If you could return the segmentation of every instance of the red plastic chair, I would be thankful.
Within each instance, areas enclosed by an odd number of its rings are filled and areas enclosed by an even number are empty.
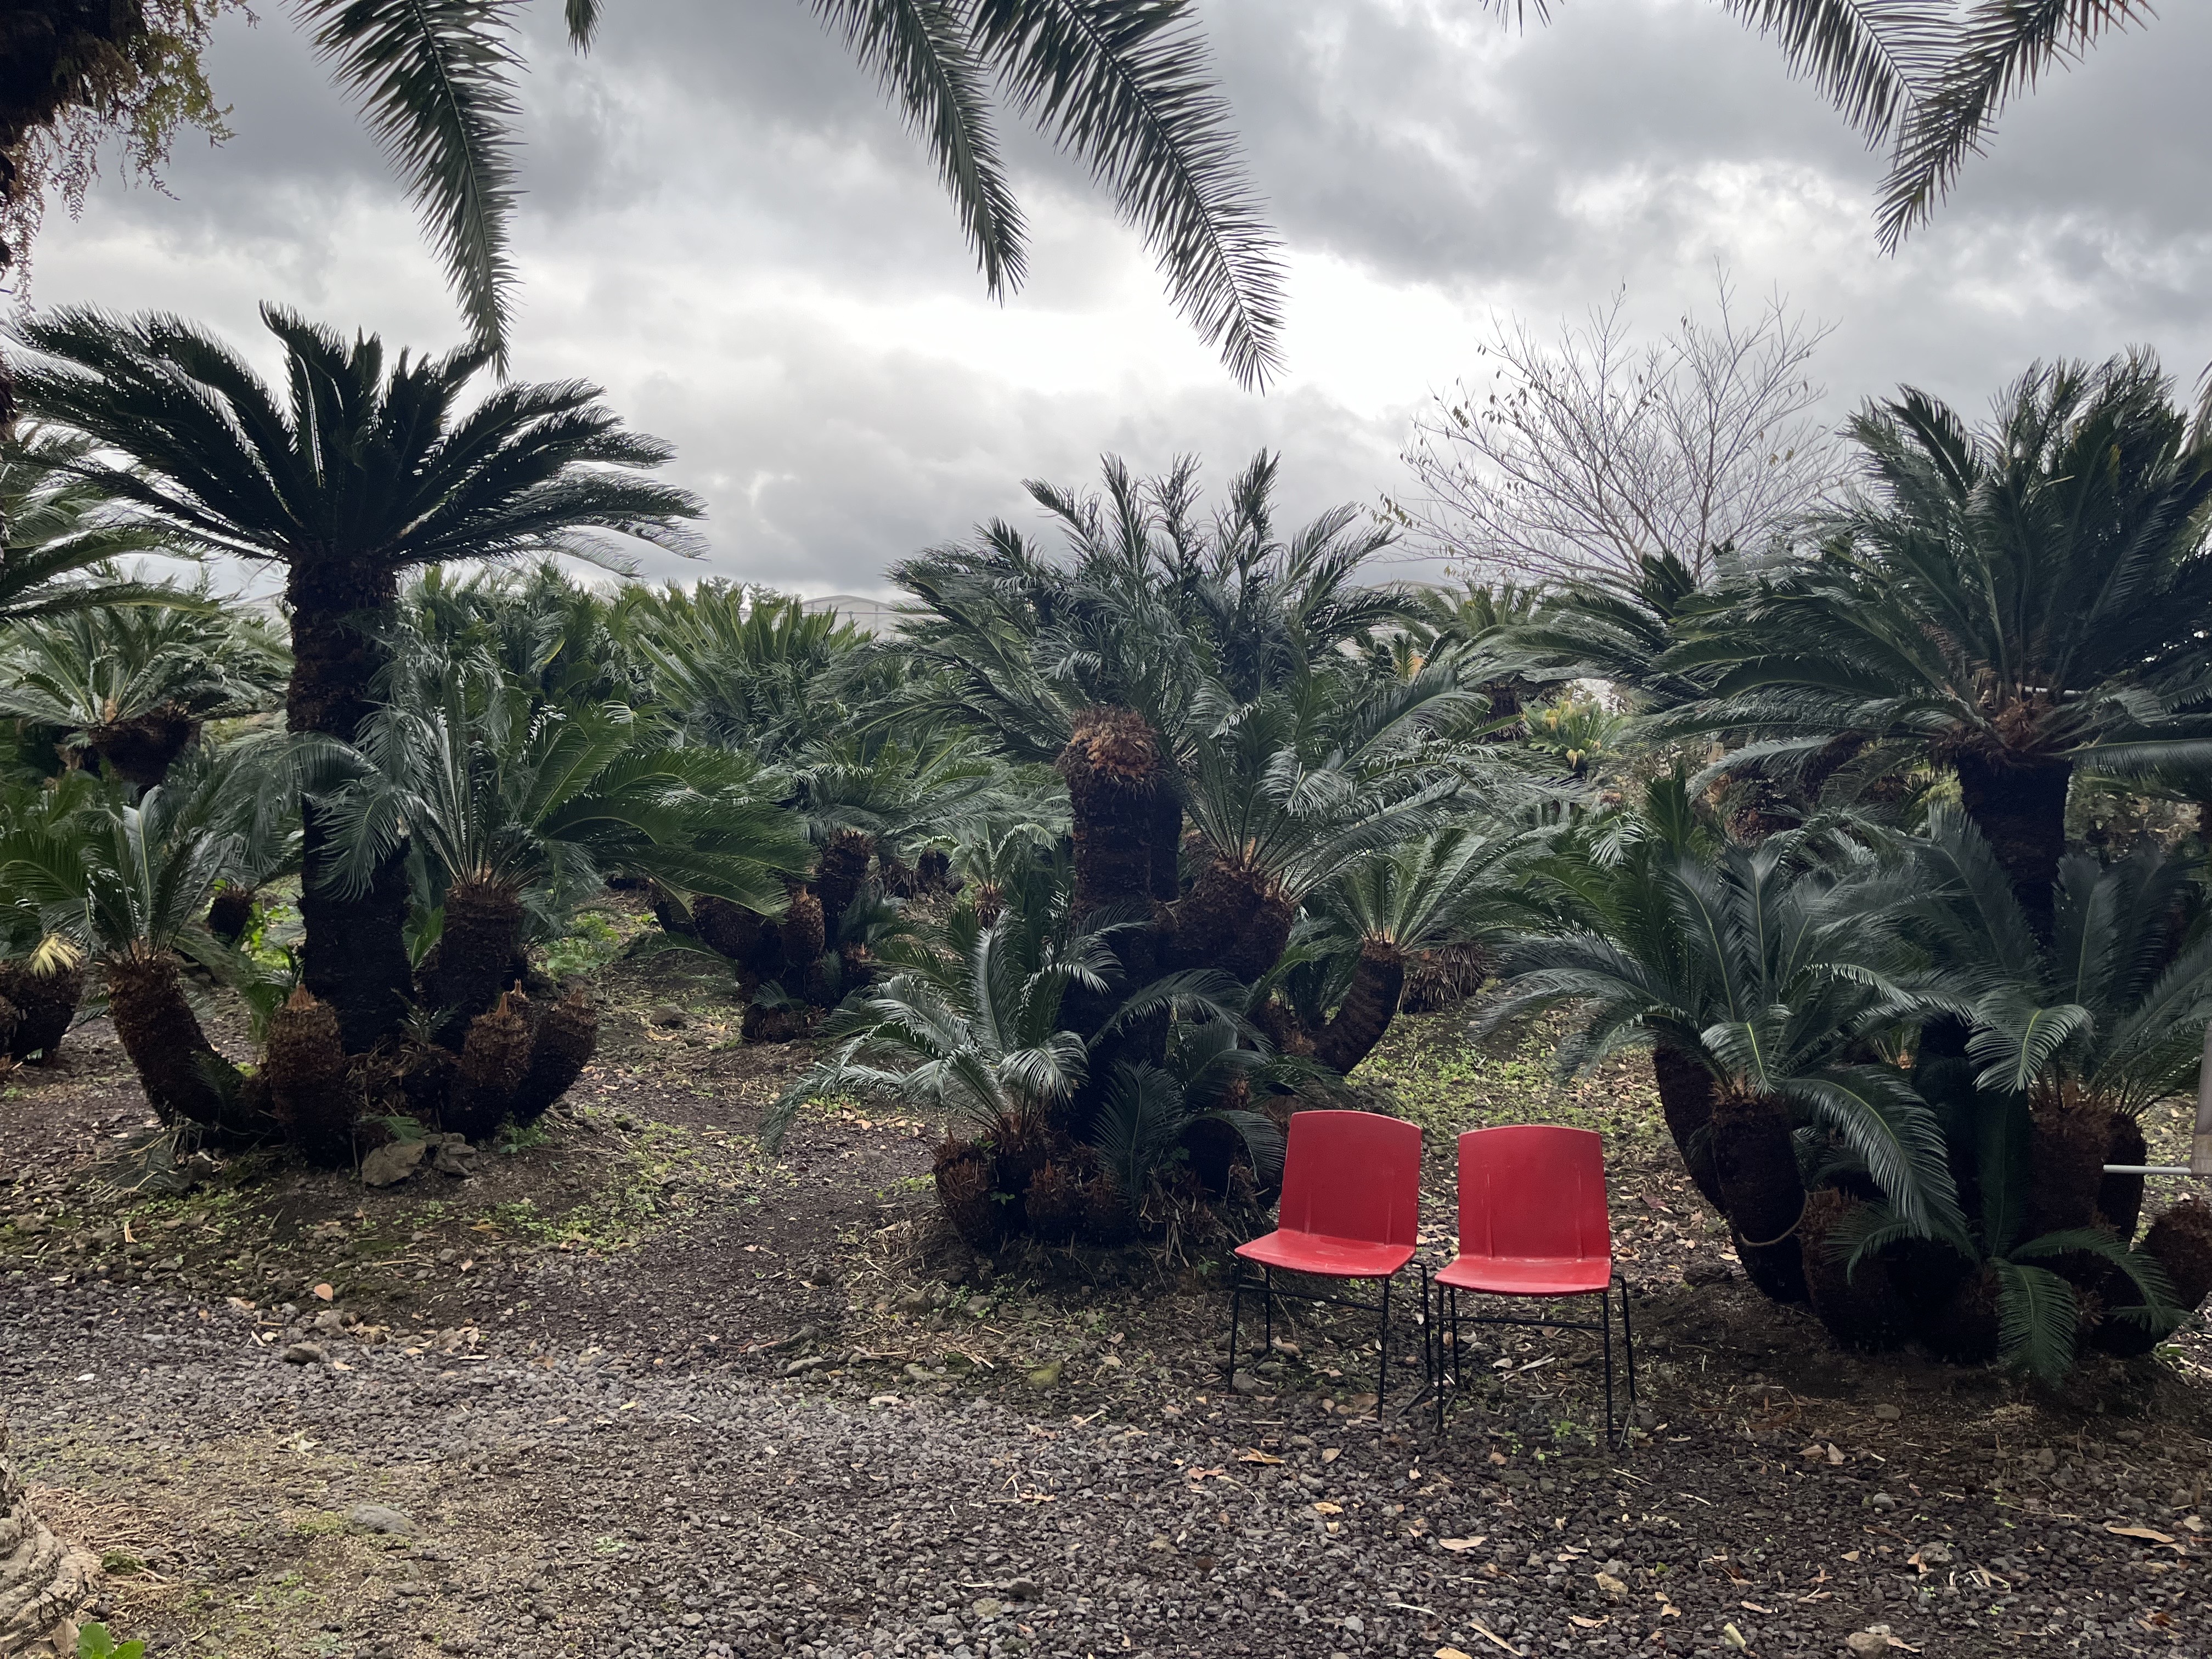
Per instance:
[[[1381,1311],[1381,1358],[1376,1402],[1378,1421],[1387,1386],[1391,1280],[1416,1255],[1422,1131],[1414,1124],[1373,1113],[1309,1109],[1291,1117],[1276,1231],[1237,1248],[1236,1255],[1262,1268],[1266,1352],[1273,1352],[1273,1300],[1278,1296]],[[1382,1281],[1380,1304],[1274,1287],[1272,1274],[1277,1270],[1334,1279]],[[1241,1267],[1232,1286],[1232,1316],[1228,1375],[1234,1380],[1244,1277]],[[1421,1268],[1423,1309],[1429,1300],[1425,1265]]]
[[[1618,1285],[1628,1364],[1629,1400],[1632,1412],[1636,1396],[1632,1337],[1626,1279],[1613,1270],[1601,1138],[1593,1132],[1553,1126],[1510,1126],[1468,1132],[1458,1140],[1459,1255],[1435,1275],[1441,1316],[1436,1325],[1450,1347],[1449,1378],[1460,1382],[1460,1325],[1486,1323],[1603,1331],[1607,1431],[1613,1433],[1612,1291]],[[1600,1297],[1601,1319],[1594,1322],[1459,1313],[1459,1291],[1516,1297]],[[1443,1419],[1444,1394],[1437,1389],[1439,1428]]]

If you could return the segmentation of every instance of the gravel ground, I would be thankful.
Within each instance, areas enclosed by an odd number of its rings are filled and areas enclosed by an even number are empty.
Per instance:
[[[763,1165],[744,1131],[798,1052],[731,1048],[701,1007],[679,1028],[653,1023],[657,981],[617,987],[601,1066],[541,1146],[487,1160],[483,1175],[367,1194],[337,1177],[254,1169],[166,1200],[114,1196],[84,1161],[133,1124],[129,1082],[96,1022],[72,1037],[78,1058],[0,1099],[0,1403],[51,1517],[104,1556],[111,1622],[167,1655],[404,1656],[476,1651],[530,1659],[1170,1655],[1839,1654],[2121,1654],[2212,1653],[2203,1513],[2212,1394],[2200,1334],[2160,1361],[2093,1364],[2063,1397],[2023,1391],[1993,1373],[1837,1354],[1811,1321],[1750,1293],[1684,1192],[1642,1098],[1621,1079],[1547,1096],[1526,1058],[1463,1054],[1449,1019],[1411,1023],[1375,1071],[1431,1129],[1435,1221],[1448,1216],[1449,1128],[1514,1115],[1608,1123],[1620,1253],[1636,1282],[1644,1430],[1626,1454],[1601,1444],[1595,1353],[1586,1339],[1522,1331],[1468,1356],[1481,1381],[1439,1437],[1430,1418],[1371,1417],[1372,1332],[1302,1313],[1244,1395],[1221,1392],[1218,1241],[1185,1239],[1174,1254],[975,1260],[932,1228],[916,1126],[830,1113],[809,1118],[787,1165]]]

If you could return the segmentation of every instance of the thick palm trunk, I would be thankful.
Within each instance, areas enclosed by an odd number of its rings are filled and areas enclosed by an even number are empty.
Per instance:
[[[216,891],[210,901],[205,924],[212,933],[225,945],[235,945],[252,923],[257,895],[252,888],[226,885]]]
[[[291,1141],[311,1162],[325,1168],[340,1168],[350,1164],[360,1103],[343,1046],[336,1012],[301,987],[270,1017],[263,1071],[268,1082],[271,1110]]]
[[[41,975],[21,964],[0,964],[0,995],[16,1007],[18,1018],[5,1050],[10,1059],[21,1061],[36,1055],[51,1060],[74,1018],[82,996],[85,977],[82,966],[62,967]]]
[[[210,1072],[228,1070],[228,1065],[209,1042],[183,992],[179,964],[173,957],[161,953],[109,957],[102,963],[113,1025],[150,1105],[165,1125],[182,1120],[212,1127],[237,1128],[222,1092],[210,1079]]]
[[[35,1659],[49,1654],[66,1659],[78,1652],[76,1617],[89,1599],[97,1563],[88,1553],[69,1547],[53,1534],[36,1514],[10,1455],[5,1421],[0,1419],[0,1659]]]
[[[873,838],[859,831],[842,830],[835,832],[823,847],[812,889],[821,906],[826,939],[836,941],[844,914],[860,890],[874,849]]]
[[[1267,877],[1214,859],[1201,869],[1188,895],[1175,905],[1170,963],[1179,969],[1218,969],[1249,984],[1263,976],[1281,957],[1295,919],[1295,911]]]
[[[1180,859],[1183,816],[1182,798],[1173,781],[1163,773],[1152,799],[1149,852],[1150,895],[1156,902],[1172,903],[1181,896]]]
[[[2140,1175],[2103,1174],[2098,1189],[2095,1207],[2099,1218],[2112,1228],[2121,1244],[2131,1243],[2137,1228],[2144,1194],[2144,1177]],[[2148,1146],[2138,1121],[2123,1112],[2112,1112],[2104,1162],[2113,1164],[2141,1166],[2148,1162]]]
[[[2094,1223],[2112,1131],[2109,1109],[2095,1104],[2066,1104],[2050,1101],[2035,1103],[2031,1113],[2029,1176],[2024,1238],[2033,1238],[2051,1231],[2088,1227]]]
[[[1087,710],[1077,720],[1072,738],[1055,762],[1071,792],[1076,882],[1074,903],[1079,916],[1109,905],[1148,900],[1152,894],[1153,874],[1153,823],[1161,781],[1160,744],[1148,721],[1133,709],[1102,708]]]
[[[1740,1260],[1750,1280],[1769,1297],[1784,1302],[1802,1301],[1807,1291],[1796,1229],[1807,1201],[1786,1112],[1779,1101],[1723,1096],[1715,1103],[1711,1127],[1715,1165]]]
[[[142,791],[163,785],[173,765],[198,738],[201,723],[179,710],[164,708],[122,722],[89,728],[85,734],[88,745],[113,773]]]
[[[1809,1195],[1798,1232],[1803,1274],[1813,1310],[1838,1342],[1847,1348],[1874,1352],[1896,1347],[1905,1340],[1911,1323],[1909,1307],[1894,1286],[1883,1261],[1869,1254],[1852,1273],[1829,1249],[1835,1234],[1864,1203],[1830,1188]]]
[[[1665,1121],[1685,1165],[1702,1196],[1717,1212],[1726,1214],[1726,1207],[1715,1165],[1712,1139],[1709,1132],[1713,1109],[1714,1081],[1711,1073],[1699,1061],[1670,1047],[1655,1044],[1652,1055],[1655,1080]]]
[[[1346,1074],[1371,1052],[1387,1032],[1397,1011],[1405,978],[1404,958],[1395,945],[1384,940],[1364,940],[1349,988],[1340,1006],[1315,1039],[1315,1059],[1339,1073]]]
[[[434,967],[423,976],[426,1003],[441,1012],[434,1039],[443,1047],[458,1050],[465,1042],[470,1021],[489,1010],[513,981],[513,968],[520,944],[523,910],[520,895],[503,884],[466,878],[451,884],[446,896],[443,927],[436,948]]]
[[[2064,819],[2072,768],[2068,761],[2046,761],[2033,765],[2012,765],[2000,758],[1970,751],[1958,756],[1954,763],[1965,810],[1985,837],[2039,937],[2049,938],[2054,911],[2052,888],[2065,848]]]
[[[412,977],[403,933],[409,900],[403,851],[380,866],[367,892],[348,898],[315,879],[331,837],[322,814],[310,805],[304,813],[303,884],[301,898],[303,981],[314,995],[335,1007],[348,1053],[364,1053],[398,1031],[412,997]],[[287,697],[288,726],[294,733],[316,732],[350,743],[374,706],[371,686],[384,659],[367,624],[396,606],[397,584],[391,572],[375,565],[332,559],[307,546],[293,555],[289,583],[295,663]]]

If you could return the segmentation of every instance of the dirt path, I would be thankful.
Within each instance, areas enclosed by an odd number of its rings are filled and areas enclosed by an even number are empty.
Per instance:
[[[798,1055],[733,1044],[726,1006],[664,973],[617,972],[605,1052],[586,1087],[533,1145],[481,1155],[481,1173],[370,1192],[337,1177],[248,1168],[168,1196],[117,1197],[83,1159],[131,1146],[137,1106],[101,1026],[80,1030],[64,1069],[18,1075],[0,1109],[0,1404],[53,1516],[107,1559],[106,1611],[160,1655],[569,1656],[1215,1655],[1834,1654],[1873,1624],[1930,1656],[2212,1652],[2202,1508],[2212,1413],[2199,1337],[2166,1360],[2094,1367],[2064,1400],[2026,1395],[1992,1374],[1837,1355],[1813,1324],[1748,1292],[1674,1176],[1643,1101],[1622,1084],[1562,1096],[1529,1057],[1463,1051],[1446,1019],[1412,1024],[1376,1068],[1437,1142],[1436,1224],[1447,1217],[1444,1130],[1486,1116],[1595,1117],[1612,1126],[1618,1231],[1634,1278],[1647,1436],[1625,1456],[1601,1446],[1593,1349],[1538,1334],[1469,1356],[1484,1379],[1439,1439],[1427,1418],[1378,1427],[1366,1412],[1375,1358],[1352,1325],[1296,1324],[1249,1398],[1219,1390],[1224,1305],[1212,1249],[1187,1240],[1172,1266],[1140,1255],[977,1262],[931,1228],[921,1126],[845,1113],[810,1115],[783,1164],[760,1160],[746,1130]]]

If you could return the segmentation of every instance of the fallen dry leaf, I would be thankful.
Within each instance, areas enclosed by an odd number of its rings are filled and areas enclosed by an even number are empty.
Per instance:
[[[2163,1545],[2173,1545],[2176,1541],[2173,1536],[2146,1527],[2120,1525],[2106,1522],[2105,1529],[2114,1535],[2133,1538]]]
[[[1595,1629],[1609,1623],[1609,1616],[1593,1619],[1582,1616],[1570,1614],[1570,1621],[1577,1627],[1587,1630]]]
[[[1607,1572],[1601,1571],[1594,1574],[1595,1581],[1601,1589],[1615,1597],[1625,1595],[1628,1590],[1628,1585],[1622,1580]]]
[[[1320,1501],[1314,1504],[1312,1507],[1316,1513],[1323,1515],[1340,1515],[1344,1512],[1342,1505],[1325,1501]]]
[[[1439,1547],[1455,1553],[1464,1552],[1479,1547],[1487,1540],[1483,1535],[1468,1538],[1447,1538],[1437,1540]]]
[[[329,1283],[319,1283],[312,1288],[312,1294],[317,1298],[325,1302],[331,1302],[336,1295],[333,1288]]]
[[[1832,1443],[1826,1445],[1826,1456],[1827,1463],[1832,1466],[1842,1466],[1845,1462],[1845,1455]]]
[[[1476,1632],[1497,1646],[1517,1656],[1517,1650],[1509,1643],[1492,1631],[1479,1620],[1469,1620],[1470,1626]]]
[[[1321,1460],[1325,1465],[1334,1462],[1341,1454],[1341,1449],[1331,1447],[1324,1449],[1321,1455]]]
[[[1759,1613],[1770,1615],[1774,1612],[1772,1608],[1751,1602],[1747,1600],[1740,1601],[1740,1606],[1744,1608]]]
[[[1273,1465],[1279,1465],[1285,1461],[1282,1457],[1255,1449],[1241,1454],[1238,1461],[1246,1463]]]
[[[1445,1646],[1436,1650],[1432,1659],[1472,1659],[1472,1656],[1455,1647]]]

